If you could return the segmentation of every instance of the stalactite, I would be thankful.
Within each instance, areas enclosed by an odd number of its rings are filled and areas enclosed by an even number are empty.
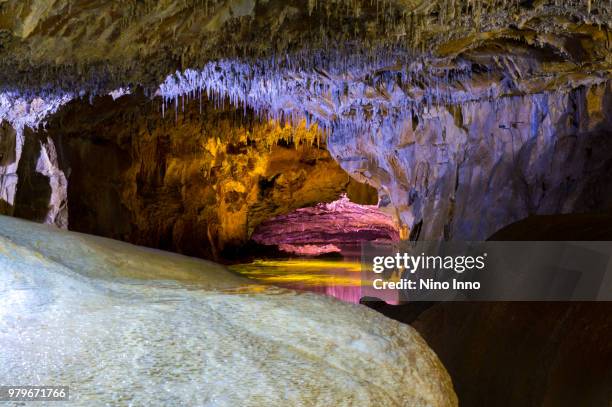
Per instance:
[[[225,59],[205,64],[198,70],[187,69],[168,77],[156,93],[162,97],[161,112],[164,117],[167,108],[175,108],[175,120],[178,121],[179,97],[181,106],[205,93],[219,107],[227,101],[244,109],[252,108],[258,115],[295,122],[304,118],[308,124],[317,123],[324,128],[331,128],[344,121],[354,120],[367,127],[381,120],[381,115],[394,115],[401,118],[409,108],[462,102],[477,97],[453,85],[464,81],[471,71],[469,67],[452,70],[418,66],[417,61],[424,60],[440,38],[431,33],[441,26],[447,26],[442,40],[475,32],[480,24],[488,30],[503,27],[523,16],[528,20],[536,13],[531,10],[520,10],[515,0],[434,0],[421,4],[408,12],[398,9],[396,4],[388,1],[334,0],[320,4],[315,0],[308,0],[308,15],[317,19],[327,17],[331,23],[322,26],[318,40],[329,45],[323,51],[309,44],[298,44],[297,50],[289,50],[279,45],[275,55]],[[108,87],[122,81],[126,73],[139,70],[134,61],[126,61],[121,64],[101,68],[99,73],[85,63],[48,68],[44,75],[54,81],[52,89],[71,89],[76,95],[82,91],[91,95],[108,93]],[[565,4],[561,11],[553,8],[556,2],[552,0],[539,3],[538,13],[554,12],[572,16],[585,16],[591,21],[610,26],[610,0],[580,0]],[[185,12],[190,15],[183,22],[171,23],[160,13],[160,24],[178,42],[191,24],[195,24],[196,10],[204,9],[204,15],[211,15],[221,2],[213,0],[183,0],[178,8],[178,13]],[[120,9],[126,26],[147,13],[159,12],[160,3],[152,0],[140,1],[132,0]],[[193,55],[201,51],[196,46],[171,50],[183,67],[192,66]],[[81,76],[91,73],[91,83],[81,85],[83,89],[76,88],[72,80],[61,74],[67,71],[75,72]],[[374,13],[378,23],[370,34],[363,34],[367,42],[355,37],[355,32],[366,33],[363,22],[373,18]],[[398,66],[398,59],[402,61],[398,72],[377,73],[368,80],[359,79],[390,66]],[[505,83],[509,87],[518,80],[511,71]],[[373,89],[378,94],[372,99],[365,94]],[[27,78],[20,78],[23,87],[27,87]],[[231,52],[247,52],[238,47]],[[366,16],[363,21],[354,21],[362,15]],[[500,91],[490,88],[492,96]],[[360,92],[353,88],[364,85]],[[165,72],[165,66],[158,71]]]

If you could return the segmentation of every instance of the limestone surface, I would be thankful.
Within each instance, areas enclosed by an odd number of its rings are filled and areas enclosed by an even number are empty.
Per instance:
[[[69,94],[84,103],[86,95],[121,94],[141,86],[146,96],[159,105],[162,116],[178,119],[185,105],[205,98],[220,108],[228,101],[249,117],[251,109],[261,121],[319,127],[328,138],[326,145],[332,156],[353,178],[376,187],[383,203],[394,210],[397,222],[414,237],[483,239],[505,225],[529,215],[608,209],[609,151],[612,6],[608,0],[537,1],[491,0],[302,1],[194,0],[171,2],[156,0],[118,2],[58,0],[0,1],[0,46],[3,53],[0,81],[2,100],[19,100],[19,107]],[[62,214],[63,190],[61,174],[48,168],[42,171],[54,186],[52,213]],[[16,184],[16,161],[6,164],[2,196],[13,206]],[[245,222],[228,225],[228,240],[251,233],[236,232]],[[262,210],[263,218],[307,204],[297,202],[277,211]],[[20,129],[13,125],[18,137],[11,155],[21,156]],[[167,229],[157,240],[174,241]],[[65,224],[63,215],[52,215],[56,224]],[[10,131],[2,148],[12,148]],[[24,118],[37,109],[22,109]],[[227,181],[229,190],[237,184]],[[203,228],[196,235],[209,234]]]
[[[612,81],[597,85],[581,87],[571,91],[558,91],[469,103],[458,106],[442,106],[430,109],[418,117],[400,122],[388,131],[358,136],[348,133],[336,132],[329,138],[329,149],[347,171],[359,179],[368,179],[378,187],[380,196],[388,196],[403,224],[409,225],[412,238],[477,240],[486,239],[502,227],[531,215],[604,211],[612,207],[609,178],[612,174]]]
[[[3,383],[26,383],[34,385],[62,384],[70,386],[71,403],[80,406],[104,404],[230,406],[355,406],[458,406],[449,376],[439,360],[413,328],[388,319],[364,306],[347,304],[327,297],[258,286],[214,263],[143,248],[102,238],[79,234],[7,217],[0,217],[0,377]]]

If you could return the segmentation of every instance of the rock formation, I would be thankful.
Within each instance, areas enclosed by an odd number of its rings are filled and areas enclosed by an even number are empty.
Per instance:
[[[277,245],[285,252],[301,255],[316,255],[326,253],[341,253],[344,246],[359,246],[360,242],[371,241],[384,241],[389,242],[399,240],[398,226],[391,215],[385,213],[375,205],[361,205],[351,202],[347,196],[343,196],[338,200],[327,204],[321,203],[313,207],[301,208],[286,214],[279,215],[263,222],[255,230],[251,238],[256,242],[265,245]]]
[[[440,68],[464,60],[485,66],[490,63],[508,74],[507,80],[524,79],[527,72],[580,73],[581,62],[590,62],[589,71],[603,67],[600,62],[610,63],[608,31],[612,11],[608,0],[575,0],[563,2],[547,0],[524,1],[514,0],[375,0],[284,1],[274,0],[188,0],[177,2],[151,0],[117,3],[68,0],[5,0],[0,3],[0,45],[3,51],[2,84],[30,88],[63,84],[67,87],[112,88],[127,84],[142,83],[154,88],[172,71],[201,67],[212,60],[227,58],[244,58],[250,60],[273,57],[278,63],[309,68],[313,62],[320,69],[327,70],[329,64],[341,65],[351,61],[351,52],[342,51],[351,43],[363,52],[354,58],[364,63],[381,59],[381,53],[414,59],[422,55],[431,55]],[[317,58],[313,54],[320,50],[338,52],[343,58],[333,61],[327,57]]]
[[[357,307],[326,297],[258,286],[210,262],[139,247],[107,239],[64,231],[0,215],[0,342],[2,349],[0,375],[6,382],[40,384],[55,382],[70,386],[70,401],[79,405],[130,403],[141,405],[213,405],[217,406],[306,405],[347,406],[355,405],[452,407],[458,405],[449,376],[437,358],[414,329],[387,318],[365,307]]]
[[[65,228],[67,224],[66,201],[66,178],[58,166],[56,150],[53,141],[44,135],[39,139],[33,136],[33,129],[45,124],[45,119],[70,100],[71,95],[65,94],[61,96],[53,95],[43,98],[37,97],[29,101],[13,93],[2,93],[0,99],[0,214],[14,215],[41,222],[49,223]],[[21,189],[16,188],[21,180]]]
[[[397,221],[416,238],[458,238],[483,239],[499,228],[529,214],[594,210],[608,207],[606,192],[596,187],[608,173],[608,156],[594,145],[605,143],[609,128],[612,5],[607,0],[539,1],[488,0],[380,1],[240,1],[191,0],[182,2],[134,1],[119,5],[102,2],[32,0],[26,3],[10,0],[0,2],[0,45],[3,51],[0,91],[25,98],[117,94],[142,86],[146,95],[161,103],[162,116],[177,117],[189,101],[208,100],[220,107],[228,100],[248,115],[295,126],[315,124],[329,136],[327,146],[335,159],[355,178],[377,187],[382,202],[394,209]],[[520,202],[515,209],[503,204],[510,199]],[[559,159],[567,164],[556,169]]]
[[[451,374],[461,405],[474,406],[573,406],[578,405],[609,406],[612,387],[612,348],[609,339],[612,334],[610,304],[605,302],[491,302],[469,303],[462,302],[432,303],[419,302],[393,306],[380,302],[365,301],[365,304],[392,318],[413,325],[436,352]],[[528,232],[513,236],[513,239],[527,239],[531,236]],[[591,239],[590,234],[585,234],[584,239]],[[531,226],[530,232],[539,232]]]
[[[207,258],[219,258],[226,249],[243,245],[261,221],[297,208],[333,201],[346,191],[355,200],[376,203],[376,192],[354,181],[342,170],[325,149],[325,140],[315,126],[308,130],[303,124],[296,126],[260,121],[251,114],[245,117],[242,110],[230,107],[216,108],[206,101],[189,103],[179,115],[162,116],[157,103],[152,103],[140,93],[114,99],[108,96],[95,98],[92,104],[73,101],[63,108],[37,133],[27,133],[32,145],[57,146],[57,152],[33,154],[22,159],[23,166],[46,166],[40,185],[51,190],[54,182],[64,186],[61,174],[67,174],[67,205],[70,229]],[[23,181],[17,191],[30,198],[28,212],[25,199],[18,201],[17,214],[30,219],[45,220],[35,214],[35,209],[51,218],[55,212],[46,208],[50,193],[36,193],[34,183]],[[60,171],[49,163],[57,157]],[[29,169],[31,174],[37,174],[44,170]],[[44,201],[37,204],[35,196]]]
[[[528,216],[527,229],[541,225],[543,215],[597,211],[570,219],[598,223],[612,210],[612,5],[609,0],[0,0],[0,212],[111,237],[209,258],[244,243],[259,224],[299,208],[332,201],[347,191],[361,190],[363,204],[377,194],[378,205],[393,216],[401,236],[414,239],[485,239],[501,228],[501,236],[514,235],[503,227]],[[286,385],[298,404],[315,396],[320,404],[373,400],[378,404],[456,405],[450,382],[433,355],[413,332],[362,310],[323,300],[330,308],[317,307],[309,295],[229,296],[217,292],[178,303],[172,289],[106,283],[73,272],[87,258],[108,274],[142,261],[175,279],[185,275],[164,257],[113,243],[113,247],[129,260],[120,259],[105,243],[76,235],[56,234],[6,218],[0,221],[5,249],[20,254],[22,263],[0,250],[0,264],[19,267],[36,287],[59,278],[63,283],[49,285],[58,303],[34,291],[13,289],[14,274],[0,279],[0,301],[18,309],[22,303],[56,315],[69,307],[75,319],[63,319],[59,338],[71,347],[84,328],[93,339],[100,335],[88,318],[98,305],[126,301],[100,293],[97,284],[142,298],[153,293],[158,302],[136,304],[130,325],[115,321],[127,316],[102,306],[101,318],[118,329],[79,349],[87,358],[122,361],[108,346],[92,356],[87,350],[110,344],[147,343],[146,352],[137,347],[138,370],[118,362],[119,374],[143,373],[108,385],[158,384],[157,369],[168,366],[202,372],[188,363],[201,357],[202,343],[231,343],[206,355],[214,378],[240,377],[228,369],[246,365],[239,373],[248,379],[224,382],[204,396],[215,397],[216,404],[241,404],[254,376],[265,391],[248,401],[278,404],[276,389]],[[581,312],[581,305],[514,308],[498,304],[460,308],[452,304],[431,308],[416,323],[457,377],[465,405],[609,403],[609,391],[588,375],[578,377],[552,365],[584,367],[580,357],[609,357],[609,313]],[[2,377],[16,374],[14,382],[31,383],[20,368],[32,344],[45,348],[51,340],[38,331],[25,332],[34,342],[10,343],[7,362],[0,364]],[[504,339],[526,340],[524,360],[502,346]],[[0,307],[0,338],[6,332],[16,335],[14,322]],[[42,257],[32,255],[32,235],[44,234]],[[287,359],[307,364],[298,377],[281,362]],[[97,379],[97,372],[52,359],[47,366],[70,366]],[[88,293],[96,301],[86,302],[64,290],[66,286]],[[609,365],[597,364],[592,372],[609,381]],[[384,397],[385,392],[407,392],[407,403]],[[182,341],[163,342],[175,334],[198,339],[187,346]],[[328,353],[334,346],[358,356],[351,359]],[[220,306],[232,313],[233,323],[217,317]],[[238,359],[246,347],[256,353],[254,361]],[[188,314],[183,324],[167,325],[176,315]],[[315,383],[306,397],[296,383]],[[168,404],[158,399],[134,400],[135,404]],[[178,360],[166,357],[168,347],[178,347]],[[297,342],[287,341],[277,332],[296,333]],[[377,189],[375,193],[349,180],[350,177]],[[202,319],[218,330],[192,326]],[[537,370],[534,380],[521,380],[512,371],[531,376]],[[303,356],[325,354],[333,363]],[[333,327],[334,335],[321,335],[320,328]],[[39,266],[51,272],[40,275],[31,270]],[[33,315],[31,329],[43,324]],[[290,312],[296,324],[284,324]]]
[[[611,210],[612,206],[612,189],[608,181],[612,175],[612,81],[581,87],[571,91],[550,92],[467,103],[457,106],[432,107],[423,114],[401,121],[389,131],[377,133],[376,137],[334,133],[328,142],[330,150],[348,172],[374,183],[382,196],[388,195],[403,223],[411,226],[412,238],[482,240],[504,226],[531,215]]]

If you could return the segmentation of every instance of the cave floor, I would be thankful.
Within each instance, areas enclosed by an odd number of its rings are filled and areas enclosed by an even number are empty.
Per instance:
[[[44,386],[55,382],[69,387],[71,405],[246,406],[395,406],[400,405],[457,406],[449,375],[412,327],[392,321],[365,307],[355,306],[323,296],[264,286],[236,275],[214,263],[88,235],[65,231],[0,215],[0,381]]]

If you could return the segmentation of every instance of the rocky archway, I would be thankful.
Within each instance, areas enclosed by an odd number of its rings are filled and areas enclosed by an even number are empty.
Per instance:
[[[332,159],[325,146],[325,135],[314,126],[308,127],[304,123],[291,125],[257,118],[252,112],[229,106],[214,106],[206,101],[188,103],[176,114],[162,115],[160,101],[137,92],[115,99],[111,96],[73,100],[50,118],[44,130],[27,133],[31,145],[42,145],[51,142],[56,148],[58,165],[67,177],[68,229],[201,257],[218,259],[237,256],[257,226],[266,220],[299,208],[335,201],[347,193],[356,203],[377,204],[376,190],[355,181]],[[21,211],[22,217],[34,219],[31,214],[47,210],[48,194],[43,195],[40,206],[30,202],[29,211]],[[32,154],[24,155],[22,166],[35,166],[39,155],[32,148]],[[23,182],[18,189],[24,197],[35,192],[31,185]]]

